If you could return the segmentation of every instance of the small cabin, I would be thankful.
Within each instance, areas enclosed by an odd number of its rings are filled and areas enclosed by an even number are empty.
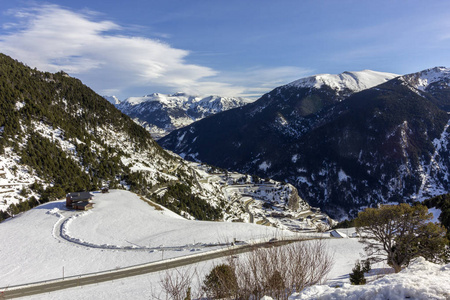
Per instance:
[[[77,192],[75,193],[70,193],[66,195],[66,207],[75,209],[80,210],[87,210],[91,208],[93,208],[93,203],[89,201],[91,201],[93,197],[93,195],[89,192]]]
[[[109,193],[109,191],[108,187],[103,187],[101,190],[102,193]]]

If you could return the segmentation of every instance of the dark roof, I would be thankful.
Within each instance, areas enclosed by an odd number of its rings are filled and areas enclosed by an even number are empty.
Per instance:
[[[75,193],[70,193],[66,196],[69,196],[72,200],[73,201],[87,200],[92,199],[92,197],[93,195],[88,192],[77,192]]]

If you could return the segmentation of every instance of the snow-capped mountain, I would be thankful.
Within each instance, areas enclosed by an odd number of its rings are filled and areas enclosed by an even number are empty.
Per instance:
[[[450,79],[450,69],[443,67],[437,67],[429,69],[423,71],[403,76],[400,78],[415,88],[421,91],[427,91],[431,89],[437,85],[438,87],[443,86],[448,86]]]
[[[121,103],[121,102],[117,97],[113,95],[114,96],[103,96],[103,98],[104,98],[109,102],[114,105],[117,105]]]
[[[299,88],[312,88],[319,89],[323,86],[329,87],[336,92],[336,94],[343,98],[347,97],[353,93],[361,91],[378,85],[399,76],[399,75],[391,73],[373,71],[371,70],[359,71],[349,72],[347,71],[340,74],[320,74],[300,79],[293,82],[287,85]]]
[[[360,79],[354,81],[349,74],[318,76],[305,79],[277,88],[241,109],[225,112],[197,122],[185,128],[173,132],[159,141],[162,146],[189,159],[195,159],[224,168],[285,181],[296,186],[301,197],[336,217],[343,216],[349,212],[354,214],[362,207],[379,203],[405,201],[425,198],[447,192],[450,188],[450,175],[449,120],[450,102],[449,73],[447,68],[436,68],[387,80],[392,74],[383,79],[380,85],[357,92],[362,86],[371,86]],[[341,91],[351,91],[350,87],[357,91],[348,96],[342,96]],[[359,75],[373,73],[363,70]]]
[[[164,136],[174,130],[188,125],[196,121],[211,115],[234,108],[243,106],[251,102],[250,100],[237,97],[238,98],[215,96],[209,96],[203,97],[190,95],[183,93],[176,93],[171,95],[156,93],[140,97],[130,97],[116,105],[117,108],[132,118],[147,129],[154,138],[159,138]]]

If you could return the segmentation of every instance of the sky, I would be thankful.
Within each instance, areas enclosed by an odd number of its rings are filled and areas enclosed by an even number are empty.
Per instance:
[[[304,77],[322,73],[338,74],[347,71],[357,71],[368,69],[399,74],[407,74],[438,66],[450,66],[450,1],[430,0],[382,0],[372,1],[350,0],[226,0],[156,0],[129,0],[125,1],[89,0],[33,1],[9,0],[0,2],[0,52],[40,70],[52,72],[64,71],[80,80],[101,95],[114,95],[121,99],[155,93],[168,93],[182,92],[198,95],[236,96],[256,98],[276,87]]]

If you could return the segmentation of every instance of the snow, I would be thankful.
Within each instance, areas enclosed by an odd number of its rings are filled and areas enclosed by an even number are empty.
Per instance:
[[[338,288],[327,285],[317,285],[306,289],[298,294],[294,294],[289,298],[290,300],[311,299],[380,299],[388,299],[392,300],[409,299],[441,299],[445,300],[450,298],[450,264],[443,266],[431,263],[420,257],[415,260],[409,267],[396,274],[390,274],[369,283],[365,285],[357,286],[346,284]]]
[[[4,155],[0,155],[0,210],[4,211],[12,204],[16,204],[27,199],[32,196],[39,198],[37,194],[29,189],[29,185],[35,182],[41,182],[41,179],[34,175],[34,171],[28,167],[20,164],[20,157],[14,153],[13,149],[9,147],[4,149]],[[20,193],[24,189],[30,193],[27,195]]]
[[[3,271],[0,275],[0,287],[52,279],[61,277],[61,269],[65,267],[65,276],[70,276],[119,268],[174,257],[188,255],[193,252],[215,249],[218,244],[230,242],[235,239],[243,241],[266,240],[280,235],[280,229],[245,223],[211,222],[186,220],[168,210],[158,211],[134,194],[123,190],[114,190],[107,194],[95,193],[93,209],[87,212],[80,212],[65,209],[65,200],[47,203],[0,223],[0,240],[7,241],[0,243],[0,259]]]
[[[338,174],[338,177],[340,182],[345,181],[347,181],[349,177],[341,168]]]
[[[16,108],[16,110],[20,110],[21,109],[25,106],[25,102],[18,102],[20,101],[16,102],[15,106]]]
[[[417,194],[412,197],[414,199],[423,200],[431,197],[429,196],[439,195],[447,193],[447,188],[436,178],[442,177],[447,180],[449,175],[449,170],[442,161],[441,155],[443,155],[448,148],[450,119],[449,122],[445,125],[440,137],[433,140],[434,152],[429,162],[428,163],[422,162],[419,167],[421,179],[421,185]],[[437,176],[438,173],[441,176]]]
[[[103,96],[103,98],[104,98],[109,102],[114,105],[120,104],[121,102],[117,97],[113,95],[114,96]]]
[[[191,244],[205,243],[210,244],[226,242],[230,242],[235,238],[239,240],[264,237],[266,233],[265,229],[249,224],[244,224],[223,222],[189,221],[168,210],[152,214],[149,220],[149,205],[133,194],[125,191],[116,190],[108,194],[100,194],[95,197],[95,209],[89,211],[81,217],[74,218],[70,226],[70,234],[85,241],[122,246],[138,245],[142,247],[178,246],[182,249],[186,249]],[[121,221],[108,217],[118,213],[120,207]],[[245,234],[241,231],[245,228]],[[197,244],[197,248],[202,246]]]
[[[251,102],[249,99],[237,97],[207,96],[197,96],[179,92],[174,94],[167,94],[155,93],[140,97],[130,97],[115,106],[124,113],[135,119],[134,120],[148,130],[154,138],[160,138],[179,128],[184,127],[207,116],[220,112],[245,105]],[[153,116],[157,113],[158,117]]]
[[[346,234],[342,232],[337,230],[334,230],[330,232],[331,236],[335,237],[336,238],[348,238],[348,234],[347,236]]]
[[[265,162],[263,162],[259,165],[259,169],[265,171],[271,167],[271,163],[269,162],[263,161]]]
[[[289,86],[317,88],[318,89],[325,85],[326,85],[337,91],[341,91],[347,89],[356,92],[376,86],[394,78],[400,76],[392,73],[379,72],[370,70],[362,70],[364,71],[350,72],[344,72],[340,74],[320,74],[297,80],[287,85]]]
[[[53,207],[43,207],[32,210],[15,219],[0,224],[0,239],[7,237],[17,254],[13,255],[11,251],[5,251],[8,247],[0,244],[0,258],[7,273],[0,275],[0,286],[5,286],[5,279],[15,278],[21,281],[31,273],[36,272],[36,277],[41,279],[54,269],[53,276],[60,278],[63,264],[67,274],[73,268],[78,268],[84,272],[107,265],[116,265],[121,266],[141,260],[159,260],[162,252],[152,252],[86,249],[81,246],[74,246],[68,243],[60,242],[49,234],[48,226],[54,224],[58,214],[62,216],[67,213],[54,203]],[[290,300],[307,299],[440,299],[449,299],[450,273],[450,264],[443,266],[428,262],[421,258],[416,259],[409,267],[396,274],[390,274],[389,268],[382,264],[374,265],[371,272],[365,275],[369,282],[363,286],[353,286],[349,284],[349,274],[356,261],[364,258],[362,244],[355,238],[324,240],[334,259],[334,264],[325,284],[312,286],[298,293],[291,294]],[[33,296],[28,299],[116,299],[123,295],[130,299],[151,299],[160,293],[159,282],[166,272],[159,272],[57,291]],[[80,221],[86,220],[85,228],[95,223],[85,217],[98,215],[99,223],[109,221],[108,227],[114,220],[121,223],[121,219],[114,216],[107,216],[112,203],[123,209],[122,201],[130,200],[129,205],[149,212],[149,219],[167,216],[166,222],[162,223],[160,219],[154,221],[156,228],[149,234],[152,239],[158,239],[157,232],[167,226],[183,220],[154,210],[144,202],[140,203],[133,194],[123,191],[113,191],[113,195],[96,195],[96,205],[91,214],[80,217]],[[224,260],[218,260],[203,262],[189,267],[188,271],[197,274],[192,287],[195,288],[214,265]],[[130,230],[143,236],[140,227],[135,228],[115,226],[114,230],[118,230],[118,235],[127,235],[126,230]],[[91,228],[90,238],[109,238],[105,232]],[[175,240],[186,241],[186,232],[165,232],[172,236]],[[166,251],[164,257],[174,256],[173,252],[179,255],[185,255],[186,253],[174,251]],[[85,260],[77,260],[79,267],[71,261],[71,257],[78,257],[82,254]],[[346,235],[352,235],[354,228],[339,230]],[[199,238],[209,230],[205,227],[203,231],[195,233]],[[134,223],[149,222],[138,216]],[[81,223],[73,223],[72,226],[78,230]],[[185,220],[184,224],[192,224],[198,222]],[[246,228],[238,230],[244,235]],[[118,244],[120,239],[112,238]],[[101,200],[105,202],[104,206],[100,205]],[[7,235],[8,230],[15,230]],[[125,216],[129,217],[128,213],[124,212]],[[38,226],[37,231],[32,227]],[[16,262],[14,266],[10,261]],[[216,222],[204,222],[211,224]]]
[[[205,111],[218,112],[240,106],[251,102],[251,100],[243,98],[235,97],[207,96],[200,96],[190,95],[183,93],[167,94],[155,93],[139,97],[130,97],[124,100],[119,108],[122,110],[129,106],[134,106],[148,102],[157,102],[161,104],[166,108],[177,108],[185,110],[192,109],[196,109],[200,111],[198,112]]]
[[[429,69],[418,73],[418,77],[416,79],[415,77],[416,81],[415,87],[419,90],[424,91],[429,85],[442,80],[450,78],[450,69],[443,67],[437,67],[435,68]]]

